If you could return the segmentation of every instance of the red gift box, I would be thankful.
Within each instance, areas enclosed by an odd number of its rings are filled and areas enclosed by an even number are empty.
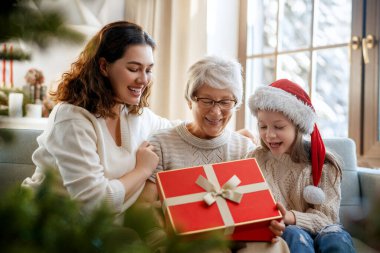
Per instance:
[[[282,217],[276,206],[274,199],[258,165],[254,158],[246,159],[173,170],[157,172],[157,182],[156,180],[159,195],[166,218],[176,233],[186,235],[222,229],[232,240],[255,241],[271,241],[274,235],[268,228],[270,221],[274,219],[280,220]]]

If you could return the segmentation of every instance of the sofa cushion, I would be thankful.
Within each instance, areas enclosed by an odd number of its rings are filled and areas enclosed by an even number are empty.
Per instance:
[[[25,178],[31,176],[35,170],[35,166],[32,161],[31,157],[34,150],[38,147],[36,139],[42,132],[42,130],[20,129],[0,129],[0,192],[3,192],[11,186],[16,184],[20,184]],[[4,136],[10,136],[11,140],[7,141],[5,140]]]
[[[349,223],[353,213],[356,213],[361,210],[360,188],[359,183],[357,167],[356,150],[356,146],[354,141],[348,138],[329,138],[323,140],[327,149],[332,152],[342,160],[342,172],[343,174],[341,188],[342,198],[341,202],[340,217],[342,224],[347,227],[348,223]]]

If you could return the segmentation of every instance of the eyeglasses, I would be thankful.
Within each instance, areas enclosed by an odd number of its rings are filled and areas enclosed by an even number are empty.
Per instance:
[[[207,109],[213,108],[216,104],[218,105],[220,109],[225,110],[230,110],[234,108],[236,106],[237,102],[236,100],[226,99],[224,99],[217,101],[214,100],[209,98],[201,98],[194,96],[194,100],[198,103],[200,107]]]

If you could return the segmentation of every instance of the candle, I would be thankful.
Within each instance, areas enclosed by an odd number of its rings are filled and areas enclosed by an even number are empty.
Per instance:
[[[21,117],[23,116],[23,112],[22,108],[23,104],[23,94],[21,93],[17,93],[11,92],[10,94],[9,92],[8,107],[8,115],[11,117]]]
[[[13,50],[13,46],[11,43],[10,48],[10,86],[12,89],[14,84],[13,81],[13,54],[12,56]]]
[[[2,79],[3,86],[5,86],[6,78],[6,60],[5,58],[7,49],[6,48],[6,44],[3,44],[3,58],[2,73],[3,81]]]

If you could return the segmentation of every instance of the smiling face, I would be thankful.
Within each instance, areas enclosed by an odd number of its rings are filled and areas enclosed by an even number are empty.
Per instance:
[[[212,108],[206,108],[202,107],[202,103],[194,101],[189,101],[189,106],[192,111],[193,115],[194,121],[190,123],[187,127],[190,132],[194,135],[200,138],[205,139],[209,139],[214,138],[222,134],[222,133],[232,116],[234,109],[228,110],[222,110],[219,105],[215,104]],[[213,88],[207,85],[203,85],[196,91],[194,95],[199,98],[208,98],[217,101],[223,100],[225,99],[234,100],[233,93],[228,89],[219,89]]]
[[[296,137],[296,126],[286,117],[280,112],[260,110],[257,113],[258,125],[260,137],[265,144],[270,150],[274,155],[280,155],[286,153],[290,153],[291,149]]]
[[[152,79],[152,70],[154,62],[153,59],[153,49],[148,45],[134,45],[128,47],[123,56],[119,59],[112,63],[107,63],[104,58],[100,58],[100,67],[103,75],[109,78],[112,87],[116,96],[116,100],[120,103],[131,105],[136,105],[138,104],[145,89]]]

